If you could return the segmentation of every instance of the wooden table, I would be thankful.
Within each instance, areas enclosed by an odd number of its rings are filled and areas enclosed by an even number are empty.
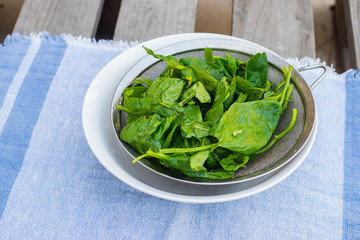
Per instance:
[[[336,0],[336,18],[338,35],[342,36],[339,40],[339,49],[340,53],[338,54],[342,61],[344,65],[344,70],[351,68],[360,69],[360,0]]]
[[[195,31],[196,14],[198,10],[202,10],[203,5],[200,5],[200,1],[204,4],[204,0],[120,0],[102,0],[25,0],[13,32],[25,33],[47,31],[53,34],[69,33],[76,36],[80,35],[84,37],[94,37],[110,24],[100,24],[103,19],[112,18],[114,28],[112,37],[114,40],[145,41],[157,37],[171,34]],[[315,39],[311,0],[223,0],[216,3],[221,4],[230,1],[231,11],[226,15],[219,15],[228,18],[232,35],[260,44],[272,50],[283,57],[315,57]],[[350,35],[355,36],[352,46],[357,46],[350,50],[354,56],[350,59],[354,67],[360,68],[359,57],[359,24],[355,25]],[[346,5],[347,9],[355,10],[350,21],[359,23],[359,0],[340,0]],[[217,9],[215,8],[208,16],[209,24],[217,24]],[[104,9],[110,9],[111,14],[104,14]]]

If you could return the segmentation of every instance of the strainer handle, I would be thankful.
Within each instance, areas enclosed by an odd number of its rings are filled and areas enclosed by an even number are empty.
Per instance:
[[[315,64],[317,65],[313,65],[304,67],[298,69],[299,72],[307,70],[311,70],[313,69],[320,68],[324,69],[324,71],[320,77],[316,80],[314,82],[310,87],[312,91],[315,88],[321,80],[323,80],[328,73],[329,72],[329,68],[327,66],[320,64]]]

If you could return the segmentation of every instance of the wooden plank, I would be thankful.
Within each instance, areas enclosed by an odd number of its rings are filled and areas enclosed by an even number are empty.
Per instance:
[[[313,13],[314,21],[315,43],[316,53],[316,57],[321,59],[321,60],[326,62],[327,65],[333,65],[334,68],[337,68],[338,63],[338,59],[336,56],[335,27],[334,14],[334,10],[335,0],[317,0],[312,2]]]
[[[346,36],[348,49],[349,65],[345,67],[360,69],[360,0],[343,0],[343,6],[345,22],[346,32]]]
[[[193,32],[194,30],[197,4],[197,0],[155,0],[157,1],[149,0],[122,0],[118,19],[114,35],[114,40],[144,41],[161,36],[179,33]]]
[[[12,33],[13,28],[16,22],[18,16],[20,12],[22,4],[23,4],[23,0],[0,0],[0,42],[4,42],[3,41],[7,35]]]
[[[15,26],[13,32],[26,33],[46,31],[50,32],[52,34],[58,34],[65,33],[77,36],[90,37],[94,37],[103,3],[103,0],[45,0],[25,0]]]
[[[233,23],[233,36],[239,37],[256,43],[268,48],[283,57],[315,57],[315,48],[313,16],[311,0],[294,0],[290,1],[286,0],[234,0]]]
[[[335,11],[335,22],[336,26],[335,30],[335,38],[336,42],[335,46],[336,50],[336,56],[338,60],[338,63],[336,67],[336,71],[339,72],[343,72],[350,67],[350,63],[348,55],[348,51],[347,34],[345,21],[344,12],[343,0],[336,0]]]
[[[198,4],[196,16],[195,28],[195,32],[199,32],[216,33],[230,35],[232,34],[232,14],[233,10],[232,8],[233,4],[233,0],[198,0]]]

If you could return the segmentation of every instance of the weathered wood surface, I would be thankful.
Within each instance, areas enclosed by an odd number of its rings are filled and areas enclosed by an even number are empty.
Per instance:
[[[228,35],[232,35],[232,18],[233,0],[198,0],[198,3],[196,15],[195,32],[206,32],[223,34]]]
[[[315,57],[315,47],[313,19],[311,0],[233,0],[232,23],[232,35],[249,40],[269,48],[283,57]],[[195,31],[195,23],[198,4],[198,0],[122,0],[113,38],[115,40],[144,41],[165,35]],[[104,0],[25,0],[13,32],[27,33],[34,32],[48,31],[52,34],[68,33],[77,36],[94,37]]]
[[[360,0],[342,0],[336,2],[336,8],[339,8],[341,12],[337,14],[337,20],[344,25],[338,25],[339,34],[343,34],[340,38],[345,38],[345,46],[342,47],[348,48],[343,50],[343,55],[345,65],[345,69],[350,68],[360,69]],[[338,19],[342,17],[344,19]],[[344,28],[344,30],[341,29]]]
[[[13,32],[26,33],[46,31],[50,32],[52,34],[59,34],[64,33],[71,34],[75,36],[92,37],[96,34],[95,33],[101,12],[103,3],[104,0],[25,0],[15,26]]]
[[[180,33],[194,32],[196,11],[197,7],[197,0],[155,0],[157,1],[149,0],[122,0],[119,14],[114,35],[114,40],[118,40],[143,41],[166,35]]]
[[[315,57],[315,38],[313,20],[313,16],[311,0],[234,0],[233,11],[233,28],[232,35],[238,37],[254,42],[268,48],[283,57]]]

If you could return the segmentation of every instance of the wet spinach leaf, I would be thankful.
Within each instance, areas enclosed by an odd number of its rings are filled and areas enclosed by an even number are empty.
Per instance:
[[[163,77],[156,79],[156,81],[147,89],[146,93],[146,97],[149,98],[154,98],[158,99],[163,103],[176,103],[179,98],[185,85],[185,81],[181,79],[177,78],[174,78]]]
[[[282,112],[282,106],[277,101],[263,100],[261,101],[256,101],[241,103],[234,103],[220,120],[215,136],[219,140],[220,146],[229,150],[247,155],[252,154],[267,144],[276,127]]]
[[[229,171],[235,171],[241,168],[245,167],[246,164],[249,160],[249,156],[245,156],[240,154],[231,154],[224,158],[220,161],[220,164],[224,170]]]
[[[211,98],[209,94],[202,83],[200,82],[196,82],[190,87],[184,90],[183,95],[182,94],[180,105],[183,106],[188,102],[194,98],[194,97],[199,100],[200,103],[209,103],[211,102]]]
[[[162,144],[164,140],[164,135],[167,129],[170,125],[174,118],[175,117],[163,118],[159,114],[155,114],[151,116],[145,115],[132,122],[128,123],[122,130],[120,135],[120,139],[128,143],[140,153],[143,154],[148,150],[151,149],[157,150],[161,149]]]
[[[217,86],[214,100],[211,109],[207,112],[205,117],[205,121],[212,123],[212,125],[215,125],[220,119],[223,116],[224,112],[224,102],[230,97],[231,93],[231,89],[227,81],[226,82],[226,77],[224,77],[218,82]]]
[[[257,88],[263,88],[266,84],[267,81],[268,67],[267,55],[264,53],[257,53],[248,60],[246,64],[245,75],[245,80],[247,80],[253,86]]]
[[[134,80],[131,84],[132,85],[141,85],[143,86],[144,84],[148,86],[148,87],[151,86],[154,81],[152,79],[144,78],[138,78]]]
[[[136,86],[132,87],[129,87],[124,90],[123,93],[124,98],[141,98],[143,94],[147,91],[147,88],[143,86]]]
[[[186,58],[181,58],[180,61],[183,65],[189,67],[194,70],[195,69],[204,73],[205,73],[213,78],[218,81],[218,80],[222,79],[225,75],[225,70],[221,67],[217,65],[207,61],[203,59],[190,57],[184,57]]]

